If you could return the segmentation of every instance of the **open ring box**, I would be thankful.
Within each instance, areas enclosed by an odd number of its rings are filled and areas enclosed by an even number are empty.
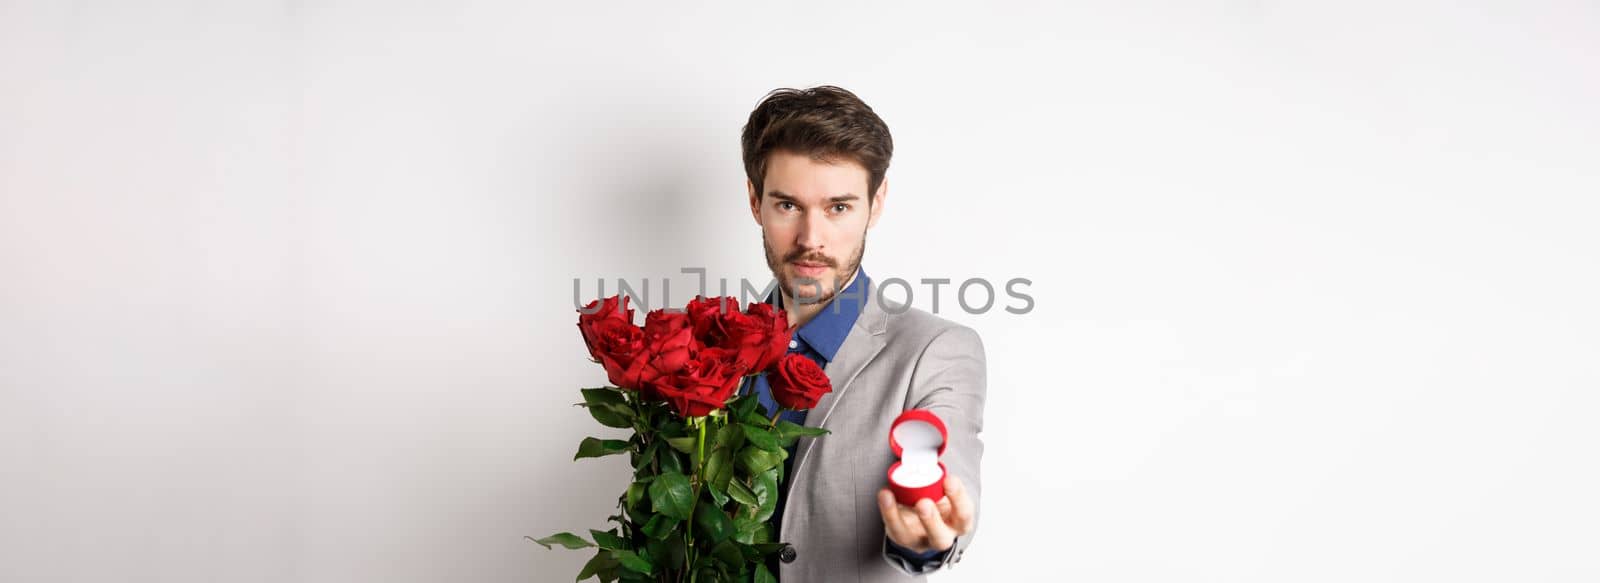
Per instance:
[[[945,467],[939,460],[947,445],[948,431],[942,420],[928,410],[913,409],[904,412],[892,423],[889,438],[890,447],[900,460],[890,466],[887,473],[890,488],[899,503],[908,506],[913,506],[924,497],[936,502],[944,496]]]

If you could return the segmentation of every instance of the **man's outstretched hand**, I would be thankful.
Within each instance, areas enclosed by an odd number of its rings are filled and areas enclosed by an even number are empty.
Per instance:
[[[887,487],[879,490],[877,497],[887,536],[896,544],[918,553],[934,550],[944,551],[952,547],[957,536],[971,533],[974,520],[974,506],[961,481],[952,474],[945,478],[945,496],[936,503],[929,499],[920,499],[915,507],[900,505]]]

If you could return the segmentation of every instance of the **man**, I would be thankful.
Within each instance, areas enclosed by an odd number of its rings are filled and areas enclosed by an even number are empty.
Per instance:
[[[804,90],[782,89],[770,93],[751,114],[741,136],[750,210],[761,230],[766,259],[779,287],[768,301],[785,308],[795,333],[789,349],[821,363],[835,387],[811,411],[791,413],[790,421],[831,430],[828,436],[800,439],[791,453],[779,518],[779,540],[793,544],[778,566],[779,579],[786,582],[889,581],[910,579],[957,563],[974,536],[979,498],[982,414],[985,397],[985,362],[982,344],[973,330],[911,307],[884,301],[861,266],[867,231],[881,218],[888,194],[885,175],[893,150],[888,127],[866,104],[845,89],[824,86]],[[897,503],[887,487],[887,469],[895,460],[887,439],[892,421],[908,409],[929,409],[949,427],[949,444],[942,460],[948,471],[943,498],[909,507]],[[774,407],[765,378],[756,378],[754,389],[768,407]]]

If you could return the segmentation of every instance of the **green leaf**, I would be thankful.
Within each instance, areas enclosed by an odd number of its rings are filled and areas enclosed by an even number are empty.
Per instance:
[[[779,444],[777,438],[764,427],[759,427],[741,423],[742,430],[746,438],[749,440],[750,444],[761,449],[773,452],[781,451],[783,449]]]
[[[660,448],[657,455],[660,467],[661,473],[675,473],[686,474],[681,457],[671,448]]]
[[[551,545],[558,544],[568,549],[578,549],[596,546],[569,532],[560,532],[541,539],[533,539],[530,537],[525,537],[543,546],[548,549],[553,549]]]
[[[785,447],[793,446],[799,437],[806,436],[817,437],[830,433],[827,429],[816,427],[809,427],[797,424],[787,421],[779,421],[776,426],[776,432],[778,441]]]
[[[631,511],[636,508],[647,492],[647,483],[637,481],[630,484],[626,492],[626,508]]]
[[[749,475],[758,475],[767,470],[781,465],[788,453],[780,449],[776,452],[765,450],[758,447],[747,447],[739,451],[738,460],[739,464],[744,467]]]
[[[682,569],[686,556],[686,543],[684,537],[681,533],[674,533],[665,539],[663,547],[666,557],[666,563],[670,569],[677,570]]]
[[[603,581],[612,580],[616,578],[615,572],[619,564],[606,550],[599,550],[584,566],[575,579],[579,581],[593,576]]]
[[[730,541],[720,543],[714,547],[711,552],[717,559],[733,569],[737,569],[745,563],[745,558],[738,545]]]
[[[632,423],[624,416],[617,413],[608,407],[589,407],[588,410],[592,418],[602,425],[615,428],[633,428]]]
[[[749,545],[758,542],[756,539],[758,534],[761,533],[764,523],[754,520],[753,517],[744,516],[742,512],[734,521],[735,533],[732,540],[745,545]]]
[[[697,436],[684,436],[686,437],[667,438],[666,441],[673,449],[688,454],[693,452],[696,446]]]
[[[785,420],[781,420],[777,423],[776,427],[781,435],[821,436],[831,433],[828,429],[820,427],[813,427],[796,424]]]
[[[622,566],[630,570],[648,575],[652,573],[652,564],[645,558],[632,551],[626,550],[612,550],[611,554]]]
[[[728,494],[735,500],[746,506],[750,506],[754,507],[760,505],[759,498],[744,484],[738,480],[730,480],[728,487]]]
[[[751,394],[740,398],[731,408],[733,419],[742,419],[754,411],[759,402],[759,398],[753,394]]]
[[[642,453],[633,456],[633,465],[636,469],[635,478],[641,480],[654,474],[650,470],[651,464],[660,448],[662,442],[659,440],[655,440],[645,447]]]
[[[662,565],[668,562],[668,557],[666,554],[667,547],[665,541],[653,539],[646,539],[645,544],[643,549],[634,551],[648,560],[654,565]]]
[[[631,420],[632,412],[623,412],[612,406],[606,405],[584,405],[595,420],[604,426],[616,428],[632,428],[633,424]]]
[[[727,505],[729,498],[727,494],[722,489],[711,483],[705,483],[705,490],[712,499],[712,501],[719,508]]]
[[[725,492],[734,474],[734,466],[728,449],[717,449],[708,459],[705,468],[704,475],[707,482],[717,489]]]
[[[652,426],[658,434],[668,437],[683,437],[691,434],[690,429],[684,420],[677,415],[676,411],[664,402],[655,402],[648,405],[651,416]]]
[[[649,494],[654,509],[657,513],[680,519],[687,519],[690,515],[694,497],[690,484],[689,478],[680,473],[673,472],[662,474],[649,485]]]
[[[590,532],[596,545],[604,549],[618,549],[627,550],[632,548],[632,545],[625,539],[612,532],[602,531],[591,529]]]
[[[761,553],[756,548],[750,544],[746,543],[747,544],[741,544],[740,549],[747,563],[753,563],[762,561],[763,557]]]
[[[581,388],[580,390],[584,398],[585,404],[612,404],[626,406],[627,402],[621,389],[610,387]]]
[[[767,416],[769,412],[760,404],[759,399],[756,395],[752,394],[746,396],[730,410],[730,421],[737,421],[749,423],[767,423]]]
[[[752,490],[757,496],[760,503],[756,511],[754,518],[759,521],[765,521],[771,518],[776,509],[776,505],[779,494],[777,475],[777,471],[767,471],[756,475],[756,483],[752,485]]]
[[[719,429],[716,439],[717,446],[724,448],[730,451],[737,451],[744,445],[745,437],[741,428],[743,424],[730,420],[726,425]]]
[[[610,388],[587,388],[581,390],[585,400],[584,405],[595,419],[603,425],[610,427],[623,428],[631,428],[634,414],[620,391]]]
[[[753,582],[756,583],[777,583],[777,578],[769,571],[764,563],[757,563],[755,575]]]
[[[680,521],[662,514],[655,514],[642,528],[643,532],[648,536],[655,539],[665,539],[668,535],[672,533]]]
[[[573,459],[575,460],[584,458],[599,457],[623,453],[629,451],[629,443],[624,440],[608,439],[604,440],[592,437],[586,437],[581,443]]]
[[[716,506],[708,504],[702,504],[696,509],[694,527],[699,535],[703,535],[708,539],[715,543],[724,541],[733,534],[733,523],[726,513]]]

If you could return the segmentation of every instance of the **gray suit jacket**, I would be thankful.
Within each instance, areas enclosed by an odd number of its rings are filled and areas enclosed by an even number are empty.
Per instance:
[[[780,565],[779,580],[785,583],[862,583],[923,580],[883,549],[885,532],[875,493],[887,483],[886,472],[895,459],[887,440],[892,421],[906,409],[930,409],[946,423],[950,441],[941,459],[950,474],[960,477],[976,503],[980,493],[981,432],[986,390],[985,355],[976,331],[903,304],[876,301],[876,282],[869,282],[859,318],[825,371],[835,387],[807,414],[806,425],[830,429],[831,434],[798,440],[779,539],[794,545],[795,561]],[[928,572],[957,563],[974,536],[960,536],[941,562],[930,563]]]

